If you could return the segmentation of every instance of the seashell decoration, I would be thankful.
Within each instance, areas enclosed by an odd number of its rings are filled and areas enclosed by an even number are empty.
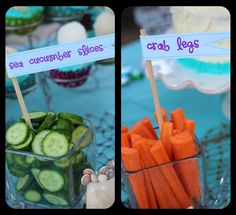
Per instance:
[[[81,179],[81,183],[84,185],[86,185],[90,183],[98,183],[103,182],[112,178],[115,174],[115,162],[114,160],[110,160],[106,166],[101,167],[98,173],[93,171],[92,169],[88,168],[83,170],[83,175]]]
[[[91,176],[87,174],[83,175],[83,177],[81,178],[81,182],[83,185],[87,185],[87,184],[91,183]]]
[[[86,168],[88,169],[84,169],[83,174],[85,175],[86,174],[90,175],[94,174],[94,171],[92,169]]]

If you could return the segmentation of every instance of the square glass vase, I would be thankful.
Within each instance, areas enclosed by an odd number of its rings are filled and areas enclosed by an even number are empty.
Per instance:
[[[58,157],[49,157],[45,155],[41,155],[32,153],[31,150],[27,151],[5,148],[6,157],[5,161],[6,165],[6,170],[5,174],[6,178],[6,194],[8,198],[7,202],[10,207],[17,208],[17,205],[24,205],[23,208],[53,208],[57,209],[66,208],[80,208],[84,207],[85,199],[86,186],[81,184],[81,178],[83,175],[83,170],[86,168],[94,168],[95,164],[95,143],[94,125],[88,120],[84,120],[84,123],[90,128],[80,139],[65,155]],[[42,184],[42,180],[44,180],[44,185]]]
[[[145,209],[149,208],[164,209],[193,209],[204,208],[206,205],[206,190],[207,184],[206,184],[205,161],[203,150],[200,145],[196,137],[195,138],[195,143],[198,148],[198,153],[191,157],[154,166],[136,171],[127,171],[122,162],[121,171],[122,180],[124,184],[129,201],[129,207],[136,209],[139,208]]]

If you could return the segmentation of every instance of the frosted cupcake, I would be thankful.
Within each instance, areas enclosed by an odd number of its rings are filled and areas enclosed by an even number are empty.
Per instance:
[[[50,6],[46,7],[46,15],[49,19],[58,18],[62,18],[75,17],[80,20],[84,14],[85,12],[88,8],[88,6]]]
[[[43,11],[43,7],[39,6],[15,6],[10,8],[9,8],[7,12],[6,13],[6,20],[5,18],[6,28],[8,29],[16,27],[17,28],[18,27],[22,29],[12,30],[7,30],[8,32],[21,35],[24,35],[33,31],[34,31],[38,24],[42,18]]]
[[[61,86],[68,88],[74,88],[80,86],[85,83],[91,71],[94,64],[95,63],[85,63],[87,64],[83,64],[55,69],[49,71],[49,77],[56,83]],[[73,21],[62,26],[59,30],[57,36],[57,40],[58,44],[64,44],[70,42],[74,42],[86,39],[87,38],[87,34],[85,29],[83,25],[82,25],[78,22]]]
[[[209,6],[199,7],[189,7],[171,7],[172,19],[174,31],[178,33],[206,32],[230,32],[230,13],[226,8],[217,6],[207,7]],[[197,71],[198,73],[219,74],[226,74],[230,72],[230,56],[217,56],[215,57],[189,58],[176,60],[184,67],[193,70]],[[230,48],[230,41],[229,39],[217,43],[217,45],[221,46],[225,48]]]
[[[115,32],[115,17],[113,12],[110,8],[106,7],[106,8],[103,12],[98,15],[96,19],[93,27],[94,27],[95,34],[96,36],[100,36],[113,33]],[[112,59],[103,60],[99,61],[99,63],[106,64],[114,63],[114,58],[110,58]]]
[[[32,90],[35,85],[36,87],[36,83],[34,74],[29,74],[31,75],[26,75],[17,77],[17,80],[23,94],[24,95],[28,94]],[[6,75],[5,86],[6,93],[6,97],[11,98],[16,98],[15,90],[13,86],[12,80],[7,77],[7,73]],[[6,54],[16,53],[18,51],[15,49],[10,47],[6,47]]]
[[[94,7],[89,7],[85,12],[82,18],[81,23],[86,29],[88,37],[93,37],[95,36],[95,32],[93,26],[95,22],[98,15],[104,11],[104,7],[98,6],[92,6]]]

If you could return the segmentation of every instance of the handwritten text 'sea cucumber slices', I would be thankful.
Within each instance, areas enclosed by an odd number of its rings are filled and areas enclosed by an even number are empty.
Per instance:
[[[28,126],[24,123],[23,123],[19,122],[21,123],[16,123],[9,128],[6,133],[6,140],[9,144],[14,145],[19,145],[25,143],[25,142],[28,138],[30,134],[30,130]]]
[[[44,139],[42,145],[42,149],[44,154],[48,156],[54,157],[58,157],[63,155],[66,154],[69,149],[69,143],[65,135],[61,134],[57,132],[53,131],[54,132],[50,132]]]
[[[71,142],[75,144],[83,137],[83,134],[84,136],[86,132],[89,131],[89,128],[85,126],[80,126],[78,127],[74,130],[72,134],[72,138]],[[82,148],[86,147],[91,141],[92,139],[92,134],[91,134],[87,136],[80,145],[81,149]]]
[[[30,112],[29,115],[31,122],[35,122],[38,123],[36,122],[40,123],[41,122],[46,118],[47,114],[46,112]],[[24,121],[24,117],[22,115],[20,119],[22,121]]]
[[[70,120],[74,125],[79,125],[83,124],[83,118],[80,116],[75,114],[62,112],[63,113],[59,113],[58,116],[61,118]]]
[[[41,170],[43,171],[40,171],[38,178],[39,177],[40,184],[42,184],[44,188],[50,192],[56,192],[62,189],[64,185],[65,181],[63,176],[56,171],[50,170]]]

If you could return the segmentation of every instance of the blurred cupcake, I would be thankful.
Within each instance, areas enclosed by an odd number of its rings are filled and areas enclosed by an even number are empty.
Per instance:
[[[55,69],[49,71],[49,77],[56,83],[61,86],[68,88],[74,88],[80,86],[85,83],[89,75],[94,64],[95,63],[85,63],[87,64],[83,64]],[[87,38],[87,34],[85,29],[83,25],[78,22],[73,21],[62,26],[59,30],[57,36],[57,40],[58,44],[64,44],[70,42],[74,42],[86,39]]]
[[[106,9],[102,13],[98,15],[94,24],[94,28],[95,34],[96,36],[100,36],[113,33],[115,32],[115,18],[114,13],[110,8],[106,7]],[[109,59],[100,61],[99,62],[99,63],[106,64],[114,63],[114,58]]]
[[[46,9],[46,14],[47,18],[51,19],[56,18],[63,18],[76,17],[77,20],[80,20],[84,14],[85,12],[88,8],[88,6],[47,6]]]
[[[105,7],[97,6],[92,6],[94,7],[89,7],[85,12],[85,13],[82,18],[81,23],[86,28],[87,34],[89,38],[95,36],[95,32],[93,26],[95,22],[98,15],[103,12]]]
[[[17,80],[23,94],[24,95],[28,94],[32,90],[35,85],[36,87],[35,75],[33,74],[29,74],[31,75],[26,75],[17,77]],[[15,90],[13,85],[12,80],[7,77],[7,72],[6,74],[5,87],[6,93],[6,97],[11,98],[16,98]],[[6,47],[6,54],[16,53],[17,51],[17,50],[11,47]]]
[[[22,35],[24,35],[33,31],[34,31],[37,26],[39,22],[42,18],[43,11],[43,7],[39,6],[15,6],[8,9],[8,11],[6,13],[6,21],[5,19],[6,24],[6,28],[13,28],[13,27],[17,28],[17,27],[22,29],[12,30],[8,30],[7,29],[8,33],[12,33]]]

